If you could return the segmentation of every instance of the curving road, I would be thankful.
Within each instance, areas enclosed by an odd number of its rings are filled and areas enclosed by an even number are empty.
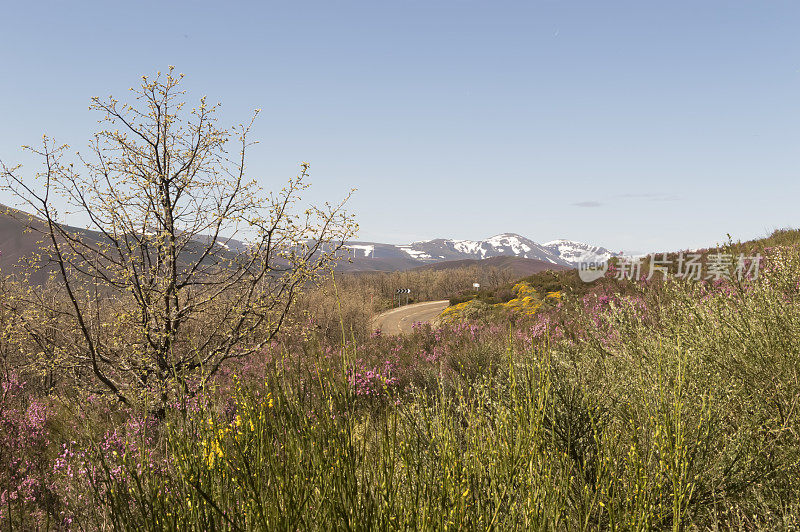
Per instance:
[[[380,329],[383,333],[393,335],[411,333],[413,324],[417,322],[429,322],[440,314],[449,304],[449,300],[442,300],[408,305],[387,311],[375,317],[372,322],[372,330]]]

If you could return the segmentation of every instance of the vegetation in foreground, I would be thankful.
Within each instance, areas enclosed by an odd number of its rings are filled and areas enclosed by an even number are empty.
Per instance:
[[[409,338],[374,336],[364,341],[331,343],[297,330],[218,375],[205,387],[178,399],[160,418],[146,408],[123,407],[101,395],[40,394],[34,378],[25,383],[5,368],[2,397],[2,520],[15,528],[126,529],[496,529],[699,528],[789,529],[798,526],[800,491],[799,355],[800,307],[800,252],[793,248],[771,249],[768,266],[757,281],[713,285],[672,281],[637,285],[631,294],[621,295],[599,290],[560,303],[516,324],[462,323],[437,329],[421,326]]]

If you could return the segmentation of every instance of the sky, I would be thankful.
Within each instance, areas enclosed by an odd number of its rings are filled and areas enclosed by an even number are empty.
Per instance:
[[[15,2],[0,0],[0,159],[6,163],[23,162],[31,175],[36,169],[19,146],[36,143],[44,133],[78,150],[85,149],[100,117],[88,111],[90,97],[113,95],[122,100],[141,77],[176,66],[191,102],[203,95],[222,104],[221,121],[234,124],[247,120],[255,108],[263,109],[252,134],[261,142],[251,151],[248,168],[266,190],[276,190],[297,171],[300,161],[310,162],[313,187],[306,198],[313,202],[339,199],[355,187],[350,209],[360,225],[359,240],[400,243],[437,238],[479,239],[511,231],[541,242],[565,237],[628,252],[663,251],[709,246],[726,240],[758,238],[779,227],[800,226],[800,3],[789,1],[585,1],[532,1],[206,2]],[[14,204],[7,192],[0,191],[0,203]]]

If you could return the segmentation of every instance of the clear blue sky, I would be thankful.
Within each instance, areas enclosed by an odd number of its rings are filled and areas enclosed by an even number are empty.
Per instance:
[[[0,156],[5,162],[26,161],[18,146],[36,142],[44,132],[79,149],[85,147],[98,118],[86,110],[91,95],[123,95],[140,77],[176,64],[193,99],[203,94],[224,104],[224,119],[232,123],[244,120],[255,107],[264,109],[254,134],[263,142],[251,154],[250,167],[267,188],[278,188],[302,160],[312,163],[315,200],[341,197],[349,187],[359,188],[351,206],[361,226],[361,239],[397,243],[439,237],[479,239],[501,232],[517,232],[538,241],[566,237],[633,252],[710,245],[726,237],[752,238],[778,226],[800,226],[800,3],[788,1],[698,2],[602,1],[570,2],[372,1],[366,2],[4,2],[1,7]]]

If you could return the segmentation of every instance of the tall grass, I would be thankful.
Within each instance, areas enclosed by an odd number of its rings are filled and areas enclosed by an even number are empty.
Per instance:
[[[787,251],[759,282],[718,286],[672,282],[646,284],[622,298],[597,295],[567,300],[544,321],[510,328],[479,326],[419,331],[399,344],[375,337],[364,346],[350,341],[334,350],[306,338],[296,353],[288,345],[257,374],[243,374],[170,410],[165,419],[135,424],[136,430],[120,428],[113,446],[107,439],[75,444],[85,449],[67,501],[73,527],[149,530],[429,530],[464,529],[507,530],[792,529],[800,526],[800,298],[797,285],[800,255]],[[363,387],[357,370],[365,357],[393,359],[398,369],[405,359],[394,353],[403,342],[421,351],[456,345],[444,355],[410,367],[413,375],[380,374]],[[543,322],[549,333],[534,334]]]

